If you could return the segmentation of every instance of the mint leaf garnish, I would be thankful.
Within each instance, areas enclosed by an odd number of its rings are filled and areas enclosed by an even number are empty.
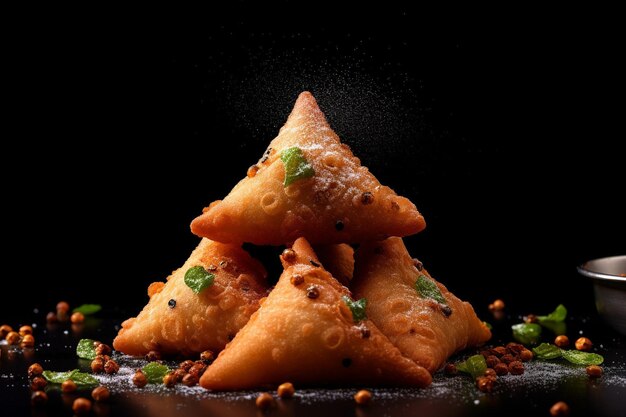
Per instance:
[[[357,301],[353,301],[349,296],[343,296],[342,299],[351,310],[354,322],[357,323],[367,318],[366,313],[367,298],[362,298]]]
[[[83,314],[84,315],[92,315],[100,311],[102,307],[100,306],[102,305],[94,304],[84,304],[80,306],[73,309],[73,312],[79,312]]]
[[[519,342],[527,345],[530,344],[536,344],[541,336],[541,326],[537,324],[533,323],[521,323],[512,326],[513,333],[513,337]]]
[[[470,374],[474,379],[484,374],[487,368],[486,359],[481,355],[473,355],[466,360],[462,362],[456,364],[456,367],[459,371]]]
[[[78,344],[76,350],[77,355],[79,358],[93,360],[97,355],[95,349],[94,343],[95,341],[91,339],[81,339]]]
[[[195,266],[188,269],[185,274],[184,279],[185,284],[190,288],[191,288],[193,292],[197,294],[206,288],[212,285],[214,281],[215,276],[207,271],[204,267],[200,266]]]
[[[43,372],[43,376],[49,383],[56,384],[61,384],[67,380],[71,380],[77,384],[80,388],[84,388],[91,387],[99,385],[99,381],[91,375],[87,373],[80,372],[78,369],[73,369],[75,370],[64,372],[59,372],[51,371],[47,370]]]
[[[168,366],[161,364],[157,362],[150,362],[142,368],[142,370],[146,377],[149,383],[157,384],[163,382],[164,376],[168,374],[170,370]]]
[[[441,293],[438,287],[432,280],[428,279],[425,275],[421,274],[417,279],[415,286],[418,293],[424,298],[430,298],[442,304],[447,305],[447,301],[446,300]]]
[[[581,365],[598,365],[603,364],[604,360],[603,356],[595,353],[592,353],[575,350],[562,350],[562,357],[574,364]]]
[[[556,308],[553,312],[545,316],[536,316],[540,324],[547,321],[550,322],[560,322],[564,321],[567,316],[567,309],[561,304],[556,307]]]
[[[59,372],[47,370],[43,371],[43,376],[48,382],[56,384],[60,384],[67,380],[70,380],[74,374],[78,373],[80,371],[77,369],[73,369],[75,370],[63,372]]]
[[[303,154],[302,150],[298,147],[292,147],[281,151],[281,159],[284,165],[285,171],[284,187],[288,186],[294,182],[303,179],[311,177],[315,175],[315,171],[311,165],[308,162]]]
[[[562,350],[556,346],[552,344],[547,343],[543,343],[531,350],[535,353],[537,359],[546,360],[556,359],[562,357]]]

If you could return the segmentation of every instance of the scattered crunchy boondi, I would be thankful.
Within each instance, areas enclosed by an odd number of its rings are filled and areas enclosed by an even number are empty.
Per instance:
[[[28,376],[31,378],[41,375],[43,373],[43,369],[42,367],[39,363],[35,363],[31,365],[30,365],[28,369]]]
[[[212,362],[215,358],[214,352],[210,350],[206,350],[200,353],[200,360],[201,360],[207,363]]]
[[[33,330],[32,326],[28,325],[23,325],[25,326],[21,326],[19,330],[19,334],[22,336],[28,335],[32,335],[33,334]]]
[[[175,386],[177,383],[179,379],[175,372],[170,372],[163,377],[163,383],[167,388],[171,388]],[[185,377],[181,378],[180,377],[181,380]]]
[[[113,360],[107,360],[104,365],[104,369],[105,373],[110,374],[114,374],[118,372],[119,370],[119,365]]]
[[[150,362],[157,361],[162,359],[160,352],[154,350],[150,350],[145,356],[145,359]]]
[[[31,389],[34,390],[41,390],[46,387],[48,383],[47,383],[46,379],[40,376],[35,376],[31,382]]]
[[[7,335],[11,332],[13,332],[13,328],[10,325],[4,324],[1,326],[0,327],[0,337],[1,339],[5,339]]]
[[[6,340],[9,345],[14,345],[18,344],[21,338],[20,337],[19,333],[18,333],[14,331],[10,331],[6,336]]]
[[[61,384],[61,388],[62,392],[67,393],[71,393],[76,391],[77,390],[77,386],[75,382],[71,380],[66,380]]]
[[[586,372],[589,377],[594,379],[597,378],[601,377],[603,373],[603,369],[599,366],[595,365],[591,365],[586,367]]]
[[[32,393],[31,398],[31,402],[33,406],[41,406],[45,405],[48,401],[48,397],[46,393],[40,390],[36,390]]]
[[[92,405],[91,401],[85,398],[78,398],[73,402],[72,409],[77,415],[81,415],[89,413],[91,411]]]
[[[104,368],[105,362],[103,358],[101,357],[95,357],[97,358],[93,359],[90,365],[91,369],[93,373],[100,373],[104,372]]]
[[[576,340],[575,345],[576,349],[580,351],[590,351],[593,345],[590,339],[589,339],[585,337],[580,337],[580,338]]]
[[[259,394],[255,401],[256,406],[261,410],[266,410],[272,407],[273,407],[275,401],[271,394],[267,392],[262,392],[264,393]]]
[[[99,402],[106,401],[110,398],[110,392],[106,387],[102,386],[98,386],[92,390],[91,395],[94,400]]]
[[[190,387],[198,384],[199,378],[196,376],[190,373],[188,373],[188,374],[184,376],[181,382],[184,385]]]
[[[23,337],[20,344],[22,348],[30,348],[34,347],[35,341],[34,336],[33,338],[32,334],[27,334],[23,336]]]
[[[492,392],[496,381],[496,378],[491,376],[481,376],[483,377],[478,377],[476,380],[476,384],[478,388],[481,392],[488,392],[486,393]]]
[[[560,401],[556,403],[550,408],[550,415],[553,417],[561,417],[568,416],[570,412],[569,407],[565,402],[561,401]]]
[[[500,299],[496,299],[493,303],[489,304],[490,305],[488,307],[490,311],[500,311],[504,310],[505,306],[505,303]]]
[[[570,343],[569,338],[565,335],[559,335],[555,338],[554,343],[557,347],[564,348],[568,347]]]
[[[148,382],[144,372],[139,369],[138,369],[133,376],[132,380],[133,384],[139,388],[141,388],[145,386]]]
[[[278,386],[277,390],[277,394],[279,398],[284,399],[292,398],[295,392],[295,390],[293,384],[289,382],[287,382]]]
[[[60,301],[56,306],[57,313],[68,313],[70,309],[70,307],[68,303],[64,301]]]
[[[363,389],[364,390],[359,390],[354,396],[354,398],[355,402],[359,405],[366,405],[370,403],[372,399],[372,394],[370,391]]]
[[[85,319],[85,316],[82,314],[84,313],[76,312],[72,314],[70,319],[71,323],[76,324],[83,323]]]

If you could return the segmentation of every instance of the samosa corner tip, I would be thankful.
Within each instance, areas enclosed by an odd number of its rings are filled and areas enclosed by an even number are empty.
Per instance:
[[[295,103],[291,113],[285,125],[286,126],[295,121],[303,118],[310,119],[314,119],[315,122],[328,126],[328,123],[315,98],[311,92],[307,91],[302,91],[299,95]]]

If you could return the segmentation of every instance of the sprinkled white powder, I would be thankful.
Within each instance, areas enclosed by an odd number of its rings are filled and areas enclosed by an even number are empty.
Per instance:
[[[149,384],[142,388],[137,388],[131,381],[136,370],[143,367],[147,362],[143,359],[135,358],[115,353],[114,358],[121,367],[116,375],[99,374],[93,375],[114,394],[132,396],[143,393],[157,394],[161,396],[193,397],[199,399],[219,399],[229,401],[250,401],[256,398],[260,391],[211,392],[198,385],[191,388],[178,383],[174,388],[167,388],[162,384]],[[561,362],[546,362],[537,360],[525,364],[525,373],[519,376],[509,375],[498,377],[495,389],[496,393],[506,396],[507,392],[525,392],[528,396],[538,392],[555,391],[566,384],[575,383],[586,384],[591,382],[585,372],[585,367],[577,366]],[[399,400],[417,399],[444,400],[448,402],[479,405],[481,401],[487,394],[480,392],[470,378],[464,375],[446,376],[440,372],[434,375],[432,384],[425,389],[405,388],[370,388],[377,403],[392,403]],[[325,389],[300,389],[296,388],[295,398],[302,404],[333,401],[352,401],[357,388]],[[626,387],[626,364],[620,363],[603,364],[604,375],[594,383],[605,384],[618,387]],[[169,363],[170,367],[176,367],[175,363]]]

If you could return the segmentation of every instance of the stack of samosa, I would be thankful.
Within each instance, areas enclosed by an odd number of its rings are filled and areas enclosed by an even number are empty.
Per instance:
[[[150,300],[138,317],[127,320],[114,342],[114,348],[130,355],[142,355],[154,349],[164,354],[192,354],[209,349],[220,354],[201,377],[200,385],[213,390],[233,390],[272,386],[288,381],[298,385],[315,386],[377,385],[427,387],[432,375],[454,352],[486,342],[491,337],[488,328],[478,319],[471,305],[460,300],[428,274],[421,264],[410,256],[401,238],[422,231],[426,223],[412,202],[380,183],[331,129],[311,93],[301,93],[289,118],[260,160],[223,200],[211,203],[191,224],[192,232],[203,238],[188,260],[163,283],[153,283],[149,289]],[[265,268],[240,247],[245,242],[260,245],[287,245],[281,257],[284,270],[273,289],[267,288]],[[350,244],[359,244],[356,252]]]

